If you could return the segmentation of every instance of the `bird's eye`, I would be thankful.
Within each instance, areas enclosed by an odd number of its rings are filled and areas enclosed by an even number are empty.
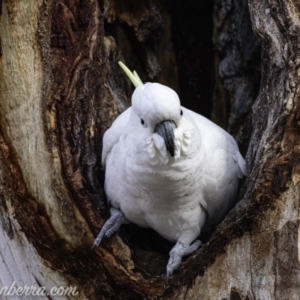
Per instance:
[[[182,116],[183,115],[183,111],[181,109],[180,111],[180,115]]]
[[[145,123],[143,119],[141,119],[141,124],[144,125]]]

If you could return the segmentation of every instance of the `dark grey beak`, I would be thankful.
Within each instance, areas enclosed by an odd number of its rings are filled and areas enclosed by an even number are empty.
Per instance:
[[[174,128],[175,130],[176,126],[175,122],[168,120],[158,123],[157,124],[154,131],[160,135],[164,140],[166,147],[167,151],[169,152],[172,157],[174,157],[175,143],[174,132]]]

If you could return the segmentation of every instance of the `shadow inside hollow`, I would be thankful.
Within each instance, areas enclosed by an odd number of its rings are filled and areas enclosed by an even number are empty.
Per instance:
[[[121,227],[119,234],[123,241],[128,245],[132,252],[132,259],[134,262],[136,269],[142,273],[147,276],[156,276],[165,274],[168,261],[169,257],[169,253],[175,243],[169,241],[165,239],[152,229],[148,229],[142,228],[134,224],[128,224]],[[213,230],[202,233],[200,239],[203,243],[207,242]],[[186,259],[185,257],[183,261]]]

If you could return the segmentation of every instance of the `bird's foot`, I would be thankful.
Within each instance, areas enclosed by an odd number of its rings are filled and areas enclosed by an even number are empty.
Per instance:
[[[167,272],[166,276],[167,278],[167,282],[169,282],[169,280],[174,271],[177,270],[181,263],[182,259],[182,257],[190,254],[197,250],[202,244],[201,240],[197,240],[191,245],[187,245],[180,242],[177,242],[175,246],[172,249],[169,254],[170,256],[167,267]]]
[[[108,238],[120,228],[122,224],[128,224],[129,222],[124,215],[120,210],[113,207],[111,207],[110,211],[111,215],[109,219],[106,221],[97,237],[94,242],[91,252],[93,252],[97,246],[101,243],[104,238]]]

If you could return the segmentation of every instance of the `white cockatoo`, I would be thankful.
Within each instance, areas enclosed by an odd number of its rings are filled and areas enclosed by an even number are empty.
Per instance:
[[[142,227],[152,228],[166,239],[176,243],[170,252],[170,256],[167,268],[167,280],[179,266],[183,256],[190,254],[203,244],[197,239],[204,227],[217,225],[234,205],[239,183],[239,179],[246,175],[246,164],[233,137],[224,130],[206,118],[181,106],[179,98],[175,91],[158,83],[149,83],[143,84],[136,72],[131,73],[127,67],[120,62],[121,66],[136,87],[132,97],[132,105],[117,118],[106,132],[103,139],[102,163],[105,170],[105,191],[111,207],[111,216],[104,225],[94,243],[93,249],[100,244],[104,237],[109,237],[120,228],[122,224],[132,222]]]

